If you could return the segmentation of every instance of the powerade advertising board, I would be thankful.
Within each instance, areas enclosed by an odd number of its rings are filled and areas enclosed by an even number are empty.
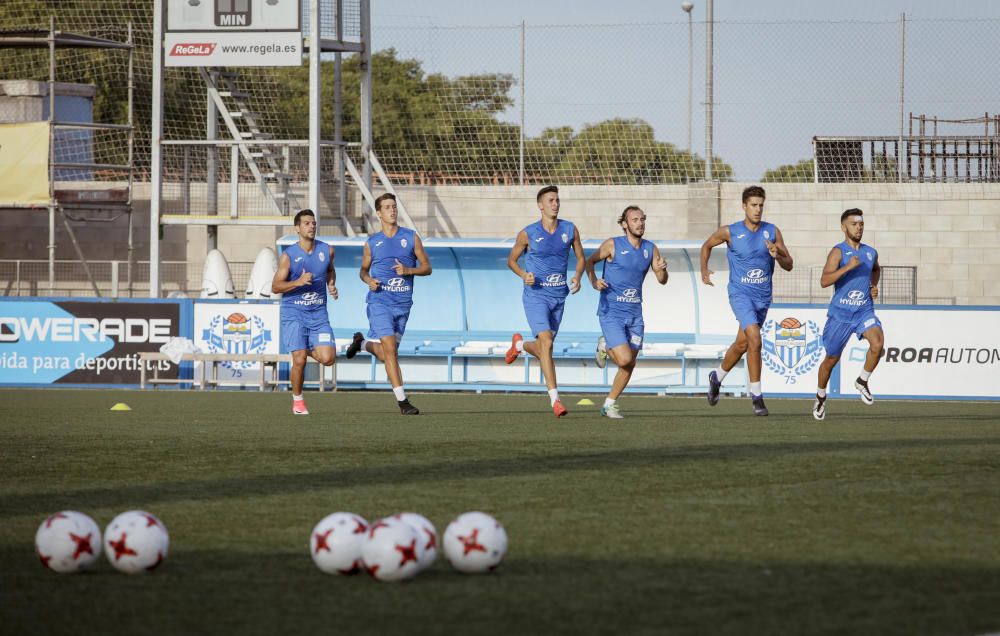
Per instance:
[[[182,318],[189,323],[189,310],[182,313],[182,302],[155,302],[59,300],[32,299],[17,301],[0,301],[0,384],[138,384],[141,364],[137,354],[144,351],[156,351],[172,337],[183,335]],[[159,366],[160,377],[177,378],[178,367],[167,362],[149,362]]]

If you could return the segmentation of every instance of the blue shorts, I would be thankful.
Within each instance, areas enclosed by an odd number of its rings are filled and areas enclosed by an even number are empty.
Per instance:
[[[741,331],[754,324],[763,326],[771,301],[763,301],[755,299],[747,295],[735,293],[729,294],[729,301],[733,312],[739,323]]]
[[[380,339],[384,337],[395,336],[398,343],[403,337],[412,305],[394,305],[386,303],[367,303],[367,312],[370,328],[366,337],[370,339]]]
[[[551,331],[554,337],[557,333],[560,326],[565,304],[565,298],[557,298],[549,297],[539,294],[530,294],[526,291],[522,297],[526,318],[533,335],[537,337],[541,332]]]
[[[644,334],[644,322],[642,316],[616,316],[612,314],[599,315],[600,326],[606,342],[606,348],[611,349],[626,344],[634,351],[641,350]]]
[[[874,327],[882,327],[881,322],[876,316],[873,310],[861,312],[850,321],[843,321],[829,316],[823,330],[823,343],[827,356],[839,357],[853,333],[859,340],[863,338],[864,332]]]
[[[287,353],[302,350],[312,350],[320,346],[326,346],[335,347],[334,335],[324,307],[322,317],[310,320],[308,316],[295,317],[286,315],[282,315],[281,326],[281,353]]]

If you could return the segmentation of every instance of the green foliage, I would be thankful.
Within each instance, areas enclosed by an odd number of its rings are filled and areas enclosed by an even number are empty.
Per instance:
[[[418,173],[460,182],[509,181],[519,173],[520,131],[510,114],[515,79],[511,74],[491,73],[452,77],[426,72],[419,60],[402,58],[391,48],[372,54],[374,147],[390,173]],[[656,139],[652,127],[644,120],[618,118],[585,125],[578,132],[567,126],[547,128],[537,137],[525,139],[525,174],[530,180],[632,184],[679,183],[702,179],[705,159]],[[0,0],[0,24],[5,28],[23,27],[48,29],[48,15],[57,14],[57,29],[125,40],[125,23],[132,19],[136,28],[135,85],[136,160],[140,167],[148,162],[151,112],[151,41],[152,3],[127,0]],[[252,87],[250,108],[261,115],[261,124],[277,138],[302,139],[308,138],[308,66],[241,69],[240,87]],[[127,77],[124,54],[116,51],[78,50],[61,53],[57,81],[95,84],[94,121],[123,124],[127,119]],[[164,101],[165,136],[172,139],[199,139],[205,136],[206,87],[195,69],[171,69],[165,74]],[[342,67],[343,139],[351,142],[360,138],[360,56],[345,54]],[[48,79],[48,56],[45,50],[5,52],[0,57],[0,79]],[[322,61],[322,138],[334,139],[333,58]],[[732,168],[716,157],[712,170],[717,179],[731,180]],[[123,154],[124,148],[116,147],[104,152]]]
[[[761,181],[766,182],[801,183],[813,182],[814,178],[814,163],[813,159],[805,159],[793,164],[782,165],[777,168],[765,171]]]

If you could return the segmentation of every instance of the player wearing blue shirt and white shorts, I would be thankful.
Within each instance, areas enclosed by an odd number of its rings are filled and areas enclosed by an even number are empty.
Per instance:
[[[813,417],[819,421],[825,418],[826,389],[832,370],[840,359],[843,350],[852,335],[868,340],[869,348],[863,369],[854,383],[863,403],[870,406],[874,401],[868,386],[868,380],[879,362],[884,344],[884,335],[881,324],[874,311],[873,301],[878,297],[878,283],[881,278],[877,250],[861,242],[864,228],[863,211],[852,207],[840,216],[845,239],[831,249],[821,276],[821,286],[825,288],[834,285],[835,291],[830,303],[822,338],[827,355],[819,366],[817,394],[813,409]]]
[[[381,231],[369,237],[364,245],[360,277],[369,287],[367,298],[367,312],[370,328],[366,338],[359,332],[355,333],[352,342],[344,354],[351,359],[363,348],[383,362],[398,405],[402,415],[418,415],[419,411],[406,397],[398,355],[398,345],[403,336],[412,305],[414,277],[430,275],[432,268],[419,236],[413,229],[400,227],[397,223],[398,210],[395,196],[387,192],[376,199],[375,205],[381,224]]]
[[[742,194],[742,205],[745,215],[743,220],[720,228],[707,239],[701,248],[700,263],[702,282],[712,287],[711,272],[708,266],[711,250],[722,243],[728,244],[727,255],[730,273],[728,291],[730,305],[739,323],[737,338],[727,351],[720,367],[710,372],[708,399],[710,406],[718,403],[722,380],[745,353],[754,413],[759,416],[768,415],[761,388],[761,328],[772,300],[772,279],[775,261],[786,271],[792,271],[793,261],[785,245],[780,230],[772,224],[762,221],[765,198],[765,190],[757,185],[745,189]]]
[[[280,309],[282,352],[292,354],[290,377],[293,396],[293,415],[309,415],[302,393],[304,370],[308,354],[324,366],[332,366],[335,356],[335,343],[327,309],[327,291],[333,299],[338,299],[333,247],[315,239],[317,223],[314,213],[307,209],[296,214],[294,222],[299,241],[282,252],[272,284],[272,293],[282,294]]]
[[[527,321],[536,339],[525,343],[521,334],[514,334],[505,358],[507,364],[513,363],[523,350],[539,359],[548,390],[551,406],[556,417],[562,417],[568,412],[559,399],[554,361],[552,357],[553,343],[561,322],[566,296],[579,291],[581,278],[584,270],[584,255],[579,231],[573,223],[559,219],[560,200],[557,186],[546,186],[537,193],[536,200],[542,218],[520,231],[508,256],[508,267],[524,281],[522,297]],[[575,276],[567,283],[568,256],[571,248],[576,256]],[[518,260],[527,251],[523,268],[519,265]]]
[[[604,368],[608,356],[619,367],[600,415],[614,419],[623,419],[616,401],[629,382],[644,338],[644,325],[642,309],[642,288],[647,273],[651,268],[661,286],[668,281],[667,264],[654,244],[642,238],[645,231],[646,215],[638,206],[628,206],[617,220],[625,235],[607,239],[586,260],[586,271],[593,287],[601,292],[597,313],[602,331],[595,358],[599,367]],[[602,277],[597,279],[595,268],[598,261],[604,261]]]

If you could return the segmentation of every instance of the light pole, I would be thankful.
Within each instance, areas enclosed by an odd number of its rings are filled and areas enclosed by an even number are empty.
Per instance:
[[[705,85],[706,89],[705,110],[705,182],[712,182],[713,140],[713,123],[714,63],[713,58],[714,54],[713,43],[714,29],[713,0],[706,0],[706,57],[705,61],[706,71],[706,78]]]
[[[693,29],[692,12],[694,3],[686,1],[681,3],[681,8],[688,15],[689,31],[689,52],[688,59],[689,63],[688,82],[688,107],[687,130],[687,151],[690,153],[692,149],[692,118],[693,106],[692,102],[693,88]]]

